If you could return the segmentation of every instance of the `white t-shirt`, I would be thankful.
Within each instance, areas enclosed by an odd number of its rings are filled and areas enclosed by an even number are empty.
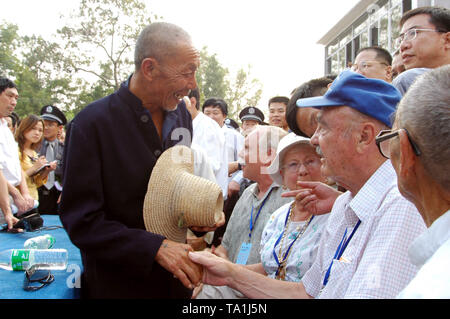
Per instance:
[[[238,160],[238,155],[244,145],[244,136],[235,130],[228,128],[225,124],[224,126],[223,124],[222,129],[224,131],[225,137],[225,141],[227,149],[228,158],[228,162],[233,162]]]
[[[225,135],[225,142],[227,150],[228,159],[228,163],[238,161],[238,155],[244,146],[244,136],[234,129],[230,129],[224,124],[221,129],[222,129]],[[241,171],[236,171],[228,178],[228,182],[229,182]],[[237,180],[238,184],[242,179],[242,176]]]
[[[4,175],[7,180],[11,185],[16,186],[20,184],[22,176],[22,172],[18,152],[18,145],[13,136],[11,131],[8,127],[5,119],[1,117],[0,122],[0,166],[2,167],[2,171]]]

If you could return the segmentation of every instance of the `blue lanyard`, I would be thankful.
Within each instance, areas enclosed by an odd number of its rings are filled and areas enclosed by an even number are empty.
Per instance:
[[[261,211],[264,206],[266,201],[270,195],[270,194],[273,189],[273,187],[269,192],[264,200],[261,205],[255,218],[255,220],[253,223],[253,210],[254,208],[252,204],[251,214],[249,230],[250,229],[249,235],[249,239],[251,239],[251,235],[254,225],[256,222],[259,216]]]
[[[273,251],[273,255],[278,266],[282,265],[281,264],[275,251],[275,247],[277,246],[281,239],[283,235],[283,232],[282,232],[277,240],[274,245]],[[295,242],[298,238],[298,235],[291,243],[288,248],[283,257],[282,261],[283,263],[286,259],[291,248]],[[286,216],[284,227],[286,227],[287,223],[290,214],[291,206]],[[313,215],[309,221],[309,223],[310,223],[314,217]],[[277,277],[279,270],[279,269],[278,268],[276,275]]]
[[[325,287],[328,282],[330,273],[332,266],[334,260],[339,260],[346,248],[351,239],[358,228],[361,222],[359,219],[348,239],[346,239],[347,229],[346,227],[346,229],[342,239],[338,247],[326,273],[323,283],[323,287],[324,285]]]

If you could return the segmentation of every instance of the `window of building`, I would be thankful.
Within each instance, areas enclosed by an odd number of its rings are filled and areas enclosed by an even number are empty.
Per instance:
[[[376,45],[383,47],[393,54],[396,49],[394,43],[400,32],[399,22],[403,13],[411,9],[412,5],[412,0],[377,0],[374,7],[379,9],[374,12],[364,12],[357,20],[326,46],[325,51],[326,56],[325,73],[333,73],[337,74],[349,65],[353,61],[358,50],[364,47]]]

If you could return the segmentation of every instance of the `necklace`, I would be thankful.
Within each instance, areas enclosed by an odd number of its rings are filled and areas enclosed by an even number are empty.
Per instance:
[[[295,241],[303,235],[314,216],[312,214],[299,232],[299,228],[297,228],[298,233],[295,238],[288,247],[281,261],[282,262],[278,262],[279,258],[276,255],[274,250],[274,255],[276,260],[279,265],[276,274],[276,279],[281,280],[285,280],[286,274],[286,264],[289,256],[291,252],[291,248]],[[289,210],[281,240],[279,250],[279,256],[282,257],[282,255],[284,240],[288,232],[289,225],[291,221],[291,217],[292,211],[295,207],[295,203],[294,201]]]

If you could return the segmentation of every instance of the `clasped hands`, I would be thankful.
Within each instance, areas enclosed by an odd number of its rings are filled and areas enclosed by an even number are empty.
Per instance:
[[[225,258],[222,258],[213,253],[205,251],[195,252],[190,245],[171,242],[166,239],[158,252],[157,256],[161,254],[164,258],[160,258],[158,262],[166,269],[172,273],[188,288],[192,289],[202,283],[219,286],[227,285],[233,272],[239,269],[240,265],[234,264]],[[299,209],[308,211],[314,215],[329,213],[336,199],[341,193],[333,188],[323,183],[317,182],[302,182],[298,182],[299,189],[283,193],[282,197],[294,197],[296,206]],[[212,227],[192,227],[192,230],[205,232],[214,230],[224,224],[224,215],[222,220]],[[165,249],[171,247],[170,251]]]
[[[202,265],[192,262],[187,253],[195,251],[189,244],[180,243],[165,239],[157,253],[155,259],[163,268],[172,273],[174,277],[178,278],[185,287],[192,289],[202,283],[203,269]],[[211,227],[198,227],[192,226],[191,229],[197,232],[206,232],[213,231],[225,224],[225,216],[223,212],[219,221]]]
[[[293,197],[295,201],[296,207],[298,209],[309,212],[314,215],[326,214],[330,212],[337,197],[342,193],[323,183],[317,182],[302,182],[298,182],[299,189],[283,193],[281,197]],[[219,254],[205,251],[195,252],[189,251],[189,258],[195,263],[203,266],[203,272],[202,283],[218,286],[230,285],[232,281],[233,273],[238,272],[242,266],[231,262],[226,258],[221,258]]]

